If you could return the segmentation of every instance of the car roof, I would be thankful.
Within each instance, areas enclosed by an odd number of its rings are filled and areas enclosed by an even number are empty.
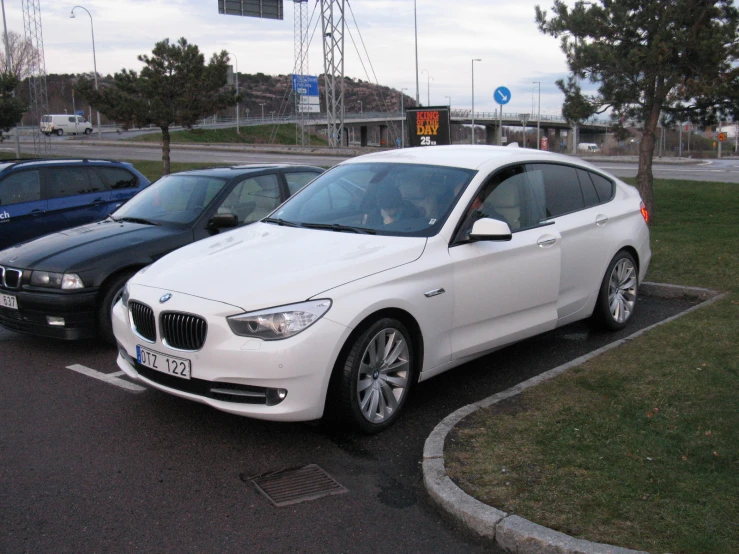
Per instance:
[[[523,148],[476,145],[447,145],[441,146],[417,147],[392,150],[364,155],[342,162],[342,164],[353,163],[402,163],[423,164],[471,169],[477,169],[490,162],[496,162],[500,166],[523,161],[538,161],[575,163],[582,166],[591,166],[578,158],[563,155],[550,152]]]
[[[274,164],[248,164],[236,166],[220,167],[197,169],[179,172],[172,174],[207,176],[216,176],[229,178],[245,174],[272,171],[270,170],[289,169],[295,170],[326,171],[320,167],[305,165],[299,165],[284,163],[276,163]]]
[[[106,159],[73,158],[67,159],[62,158],[56,159],[51,159],[31,158],[29,159],[19,159],[5,160],[0,163],[0,172],[13,168],[40,165],[38,166],[61,165],[67,165],[89,163],[112,164],[125,166],[129,168],[133,167],[132,163]]]

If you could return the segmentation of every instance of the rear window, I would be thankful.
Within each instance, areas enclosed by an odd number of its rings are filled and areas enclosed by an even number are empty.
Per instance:
[[[93,172],[83,167],[60,168],[47,169],[48,187],[47,198],[58,198],[98,192],[107,190],[107,188],[101,179]]]

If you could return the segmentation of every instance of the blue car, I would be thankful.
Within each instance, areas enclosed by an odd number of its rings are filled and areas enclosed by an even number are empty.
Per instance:
[[[129,163],[106,160],[66,159],[0,161],[0,250],[24,241],[54,232],[104,219],[112,211],[151,183]]]

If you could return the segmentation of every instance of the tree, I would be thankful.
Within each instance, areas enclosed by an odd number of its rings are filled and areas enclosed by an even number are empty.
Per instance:
[[[16,126],[27,109],[26,105],[15,98],[13,93],[18,85],[19,81],[15,75],[7,73],[0,73],[0,141],[4,140],[3,133],[7,133],[12,127]]]
[[[20,81],[30,76],[31,66],[31,62],[37,54],[37,51],[30,40],[24,38],[19,34],[13,31],[8,31],[8,43],[9,51],[11,56],[12,70],[13,75]],[[0,55],[0,73],[8,73],[8,61],[6,55]]]
[[[189,44],[184,37],[175,44],[170,44],[169,38],[155,44],[151,57],[141,54],[137,59],[146,65],[139,73],[124,69],[113,76],[113,85],[96,91],[91,79],[84,77],[78,81],[76,89],[92,106],[111,119],[122,123],[125,127],[155,125],[162,130],[162,146],[163,174],[170,173],[170,125],[180,125],[189,128],[199,119],[236,103],[237,97],[232,87],[227,87],[228,52],[224,51],[212,55],[208,65],[196,45]]]
[[[718,99],[718,91],[737,97],[736,85],[739,78],[733,65],[739,56],[737,36],[739,13],[731,0],[600,0],[598,4],[578,0],[571,9],[561,0],[555,0],[551,19],[540,7],[536,6],[536,20],[541,32],[560,38],[571,74],[598,85],[597,93],[585,98],[573,76],[566,85],[562,80],[558,83],[565,96],[563,112],[586,116],[611,110],[611,116],[617,126],[632,122],[644,127],[639,150],[638,188],[650,214],[654,212],[652,163],[660,114],[674,121],[687,119],[707,121],[719,112],[709,109]],[[723,112],[739,113],[739,102],[722,102]]]

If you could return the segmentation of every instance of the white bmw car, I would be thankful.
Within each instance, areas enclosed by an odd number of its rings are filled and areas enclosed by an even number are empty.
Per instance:
[[[477,146],[443,146],[382,152],[350,159],[320,176],[261,222],[185,246],[140,271],[130,280],[112,314],[119,351],[117,363],[127,375],[157,389],[231,413],[268,420],[299,421],[331,416],[367,433],[379,432],[397,420],[415,384],[510,343],[586,318],[606,328],[619,329],[629,322],[651,257],[647,213],[636,189],[576,158],[524,149]]]

